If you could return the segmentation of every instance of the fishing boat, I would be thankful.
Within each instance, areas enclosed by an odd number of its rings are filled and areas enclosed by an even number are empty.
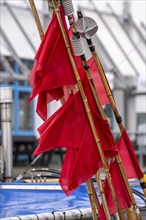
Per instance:
[[[74,21],[73,13],[74,9],[71,0],[66,0],[58,1],[54,0],[50,0],[50,8],[53,12],[52,19],[50,25],[45,34],[43,33],[35,6],[34,1],[30,0],[30,4],[36,21],[42,42],[35,57],[36,61],[32,70],[30,79],[32,85],[32,91],[29,102],[38,94],[37,112],[44,121],[44,122],[39,128],[40,137],[38,141],[38,145],[33,154],[35,158],[25,170],[15,179],[12,178],[12,154],[11,131],[11,122],[10,118],[11,114],[12,92],[10,88],[0,88],[1,98],[0,98],[2,130],[2,144],[4,148],[2,153],[4,156],[1,161],[3,171],[0,185],[1,207],[1,220],[7,220],[30,219],[34,220],[65,219],[85,219],[102,220],[106,219],[127,220],[145,219],[146,215],[146,178],[139,165],[127,133],[116,105],[103,69],[92,41],[92,37],[96,32],[98,28],[96,22],[92,19],[88,17],[83,17],[81,11],[78,11],[78,22]],[[61,172],[46,168],[36,169],[35,164],[45,152],[62,146],[66,148],[66,154]],[[116,146],[105,114],[102,105],[107,103],[111,103],[121,134],[117,146]],[[46,107],[49,101],[50,96],[62,100],[62,106],[53,114],[47,119]],[[94,78],[91,73],[95,68],[98,69],[103,89],[101,94],[98,89],[98,85],[94,84]],[[90,61],[86,60],[86,56],[81,41],[81,36],[85,39],[89,47],[92,57]],[[64,78],[64,66],[67,68],[68,77]],[[68,19],[70,28],[67,29],[65,15]],[[57,84],[54,79],[54,70],[56,74]],[[76,128],[74,135],[71,134],[74,128]],[[63,62],[58,63],[57,57]],[[125,170],[126,165],[130,170]],[[53,56],[50,55],[54,49]],[[127,157],[125,161],[125,152]],[[58,134],[59,138],[55,136]]]

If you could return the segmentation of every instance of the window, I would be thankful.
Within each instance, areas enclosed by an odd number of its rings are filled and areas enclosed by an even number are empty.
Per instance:
[[[30,88],[28,80],[24,81],[22,81],[16,80],[12,82],[8,80],[9,81],[1,86],[11,86],[13,91],[13,95],[12,112],[12,132],[13,136],[30,136],[35,134],[34,127],[34,115],[33,108],[34,104],[32,101],[31,103],[27,101],[30,95],[31,88]],[[19,64],[12,58],[14,57],[5,57],[11,67],[16,74],[21,74],[21,69],[20,71]],[[34,61],[32,60],[22,59],[22,61],[26,67],[31,69],[33,65]],[[5,67],[3,62],[0,62],[0,71],[6,70],[3,68]],[[1,124],[0,126],[0,137],[1,135]]]
[[[137,118],[137,127],[142,124],[146,124],[146,113],[138,113]]]
[[[29,93],[27,92],[20,92],[19,99],[19,129],[22,130],[33,130],[33,116],[32,107],[32,103],[28,103],[28,100],[27,102],[29,95]]]
[[[137,138],[137,143],[139,147],[142,147],[141,152],[145,152],[144,151],[146,152],[146,113],[138,113],[137,118],[137,133],[138,131]],[[145,151],[143,147],[145,146]]]

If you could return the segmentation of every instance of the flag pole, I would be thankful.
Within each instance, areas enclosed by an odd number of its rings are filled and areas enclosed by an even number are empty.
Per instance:
[[[99,202],[97,197],[96,194],[92,180],[91,179],[86,181],[88,193],[90,201],[94,216],[94,219],[97,219],[97,215],[99,214]],[[29,0],[30,5],[35,21],[39,34],[41,40],[43,39],[44,35],[43,29],[41,24],[39,16],[35,5],[34,0]],[[67,86],[68,93],[70,94],[72,90],[71,86]],[[61,97],[61,104],[64,104],[65,102],[65,97],[63,97],[65,96]],[[96,204],[97,209],[96,211],[95,206]]]
[[[83,61],[83,65],[87,76],[89,81],[90,86],[95,98],[96,103],[98,107],[99,110],[100,108],[100,113],[105,120],[105,115],[103,111],[101,109],[101,105],[98,103],[100,103],[99,98],[93,87],[94,85],[94,83],[91,77],[90,71],[86,62],[86,59],[84,55],[83,54],[81,58]],[[101,198],[103,205],[104,211],[107,219],[110,219],[110,214],[109,212],[107,203],[105,195],[103,195],[104,193],[103,186],[102,188],[101,182],[97,182],[101,179],[97,178],[96,179],[98,186],[101,197]],[[73,24],[72,16],[68,16],[70,26],[72,29],[73,33],[75,32],[77,33]],[[98,176],[99,177],[101,175],[98,175]],[[99,171],[97,172],[99,173]]]
[[[122,123],[122,118],[119,112],[115,101],[109,85],[107,79],[107,78],[103,69],[97,53],[95,49],[95,47],[92,42],[92,40],[91,38],[89,39],[86,38],[88,45],[93,57],[96,64],[97,68],[99,71],[100,76],[106,91],[108,97],[112,108],[117,122],[119,128],[122,134],[125,128],[123,122]],[[146,197],[146,183],[143,174],[143,177],[139,179],[140,183],[141,186]],[[78,17],[81,18],[82,16],[81,11],[78,11]]]
[[[138,211],[138,206],[137,208],[136,202],[131,189],[128,181],[123,167],[122,162],[119,156],[116,156],[115,158],[117,162],[122,176],[127,189],[129,195],[132,202],[133,208],[131,205],[131,207],[127,209],[127,213],[129,210],[128,216],[131,216],[130,219],[135,219],[135,218],[137,214],[137,218],[140,220],[141,218],[137,211]],[[106,119],[106,116],[102,108],[102,106],[98,97],[94,83],[92,78],[91,75],[90,69],[88,67],[88,63],[87,65],[86,59],[84,54],[83,54],[79,57],[81,57],[84,68],[89,81],[92,92],[98,108],[102,118],[105,119]],[[78,37],[77,34],[76,28],[75,28],[73,20],[71,15],[68,16],[68,17],[70,25],[72,29],[73,33],[76,37]],[[134,213],[136,212],[136,214]],[[134,211],[135,209],[135,212]]]
[[[116,156],[115,159],[117,162],[123,179],[127,189],[129,195],[138,220],[141,220],[141,216],[139,214],[138,208],[134,197],[130,186],[128,180],[126,176],[125,171],[122,164],[122,159],[121,161],[120,156]],[[112,97],[113,102],[111,103],[111,101],[110,100],[111,106],[114,101],[114,103],[115,103],[114,99],[111,92],[111,90],[112,89],[108,88],[109,87],[109,85],[102,67],[100,68],[104,74],[105,78],[105,79],[103,83],[103,85],[105,81],[106,83],[107,84],[105,88],[108,96],[109,97],[108,93],[109,95],[110,93],[110,97],[111,95]],[[131,206],[128,210],[127,208],[127,212],[129,211],[128,215],[131,216],[130,218],[130,220],[132,216],[132,219],[136,218],[134,216],[134,214],[132,208]],[[103,112],[104,112],[101,105],[99,101],[98,101],[100,106],[99,110],[103,119],[105,119],[105,116]],[[118,124],[120,124],[119,128],[120,128],[121,133],[123,132],[124,128],[122,121]],[[92,45],[93,48],[91,50],[92,54],[94,50],[94,46]],[[81,12],[79,12],[79,16],[82,16]],[[122,117],[118,114],[120,113],[118,113],[117,118],[120,117]],[[93,94],[95,99],[96,99],[96,97],[93,92]],[[93,90],[96,90],[94,85]],[[86,37],[87,42],[89,42],[89,41]],[[96,65],[97,65],[96,61],[94,58]],[[116,111],[117,113],[119,111],[117,109]],[[93,53],[97,54],[96,51]],[[90,84],[91,86],[95,84]],[[107,92],[107,87],[108,89],[108,91]],[[101,77],[101,72],[100,75]],[[100,63],[99,61],[98,63]],[[91,47],[91,44],[90,45]],[[98,69],[98,66],[97,67]],[[116,104],[115,105],[116,107]]]
[[[95,100],[98,108],[103,119],[106,119],[105,113],[104,112],[97,93],[94,85],[93,79],[92,79],[90,70],[86,61],[86,58],[84,54],[83,54],[79,57],[81,57],[83,66],[84,68],[89,81],[90,86]],[[72,18],[72,15],[69,15],[68,17],[69,23],[73,33],[76,38],[78,38],[81,36],[77,36],[80,34],[76,31],[75,25],[74,27],[74,22]],[[128,215],[133,219],[135,219],[134,214],[135,214],[134,211],[132,213],[132,208],[133,210],[132,206],[129,211],[130,214]],[[105,206],[104,208],[105,210],[105,214],[107,209],[106,207],[105,196],[103,197],[104,196],[100,197],[103,199],[103,206]],[[100,187],[102,194],[104,193],[103,189],[101,188],[101,184],[98,184],[99,188]],[[96,178],[97,182],[99,179],[100,178]],[[97,176],[99,177],[99,173]],[[128,208],[127,211],[128,213]],[[108,217],[108,214],[107,215]]]
[[[79,57],[81,57],[83,66],[84,68],[89,81],[92,92],[98,108],[103,119],[106,119],[106,116],[102,108],[102,106],[98,97],[95,86],[93,80],[91,76],[91,73],[87,63],[86,60],[85,54],[83,54]],[[134,208],[135,212],[137,210],[137,206],[131,189],[129,184],[123,167],[122,162],[119,156],[116,156],[115,160],[116,159],[121,173],[126,186],[127,190],[132,202],[133,207],[128,208],[127,211],[129,210],[129,216],[132,216],[129,218],[135,219],[134,215],[135,215],[133,208]],[[73,19],[72,15],[68,15],[68,18],[70,26],[75,37],[78,38],[80,37],[78,32],[76,30]],[[65,11],[67,11],[66,14],[68,13],[68,9],[66,8],[67,6],[65,5]],[[97,178],[95,179],[100,179],[98,178]],[[137,218],[140,219],[140,218],[141,217]],[[64,2],[63,0],[62,2]]]
[[[84,106],[85,110],[87,114],[87,118],[88,118],[93,135],[95,142],[97,146],[98,151],[105,171],[108,182],[109,185],[113,196],[113,198],[121,220],[124,220],[124,217],[122,212],[119,206],[118,199],[115,192],[111,178],[108,165],[101,146],[101,143],[98,136],[94,122],[92,116],[91,111],[89,107],[88,101],[86,96],[84,90],[75,62],[73,57],[68,39],[65,31],[61,17],[59,8],[57,7],[56,2],[55,0],[50,0],[54,8],[53,10],[54,10],[57,17],[58,21],[62,34],[66,47],[69,58],[73,69],[74,73],[78,86],[80,93]]]
[[[92,212],[93,220],[98,220],[99,218],[99,201],[96,195],[95,189],[93,184],[92,179],[90,179],[86,181],[88,196],[90,201]]]
[[[101,104],[97,93],[96,90],[93,80],[91,76],[91,73],[87,63],[86,60],[85,54],[83,54],[80,56],[82,60],[82,63],[84,67],[87,77],[89,81],[90,86],[95,100],[101,116],[104,119],[106,119],[106,116],[102,108],[102,105]],[[68,16],[68,17],[70,25],[72,29],[74,35],[78,38],[80,37],[78,32],[77,32],[71,15]],[[132,207],[131,206],[128,210],[127,208],[127,213],[129,209],[129,212],[130,220],[132,219],[135,220],[135,215],[134,211]],[[126,185],[126,175],[124,176],[124,173],[123,175],[124,170],[123,169],[122,175],[125,182]],[[104,197],[100,197],[104,199],[103,201],[103,205],[106,205],[105,200],[104,202],[105,198]],[[117,164],[121,167],[122,165],[120,160],[120,163]],[[119,161],[119,157],[117,156],[118,161]],[[103,190],[101,188],[101,190],[103,194]],[[99,188],[101,185],[102,184],[99,184]],[[99,178],[95,178],[98,180],[99,180]],[[127,188],[128,194],[129,192]],[[120,170],[121,172],[121,168]],[[131,194],[130,195],[131,197]],[[134,204],[135,206],[135,203]]]
[[[107,219],[111,219],[111,218],[108,207],[107,202],[104,191],[102,184],[100,175],[100,171],[97,171],[97,173],[95,175],[98,186],[98,187],[101,197],[102,202],[105,215]]]
[[[40,37],[41,41],[43,39],[44,35],[43,29],[39,18],[37,10],[35,5],[34,0],[29,0],[29,1],[33,15],[36,23],[37,27]]]

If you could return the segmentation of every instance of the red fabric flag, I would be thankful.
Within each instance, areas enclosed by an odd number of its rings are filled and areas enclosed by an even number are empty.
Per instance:
[[[70,195],[77,187],[85,181],[89,179],[96,173],[98,169],[102,167],[102,163],[99,155],[98,150],[93,137],[90,127],[86,124],[85,130],[83,135],[81,141],[80,145],[78,149],[73,149],[75,148],[70,149],[70,155],[68,151],[65,157],[65,162],[63,165],[60,178],[59,181],[62,188],[66,195]]]
[[[122,160],[123,166],[124,166],[127,177],[128,178],[136,178],[140,179],[143,178],[143,172],[142,172],[138,162],[137,158],[135,154],[134,149],[128,135],[126,131],[126,129],[125,128],[119,140],[117,145],[119,152],[119,154]]]
[[[43,92],[43,97],[45,92],[51,96],[47,95],[46,101],[49,102],[53,99],[60,99],[60,98],[63,93],[63,88],[61,91],[61,89],[64,85],[68,85],[75,84],[76,81],[73,72],[72,68],[64,41],[59,25],[56,15],[53,13],[52,19],[46,32],[39,48],[35,57],[36,62],[35,62],[34,66],[30,75],[30,82],[31,86],[33,86],[31,95],[29,99],[30,102],[35,96],[41,94],[39,93]],[[68,37],[68,33],[65,19],[64,14],[62,7],[60,7],[60,10],[63,23],[67,35]],[[38,101],[38,113],[39,111],[39,106],[41,110],[41,108],[40,103]],[[43,115],[43,119],[45,118],[46,120],[46,115]]]
[[[71,97],[68,98],[68,99],[63,106],[62,106],[50,117],[38,128],[39,134],[40,132],[39,144],[34,153],[34,156],[55,148],[60,147],[70,147],[74,146],[75,148],[79,146],[80,140],[83,134],[85,126],[87,121],[86,114],[81,102],[80,94],[78,93],[77,93]]]
[[[88,61],[88,64],[90,68],[92,77],[96,88],[97,93],[99,97],[99,99],[102,105],[109,104],[109,100],[107,96],[106,91],[105,89],[102,81],[98,70],[94,60],[92,56]]]
[[[89,140],[92,140],[91,143],[94,142],[94,139],[91,131],[89,122],[81,98],[81,97],[79,92],[68,98],[64,105],[60,108],[49,118],[40,126],[38,130],[40,134],[39,144],[37,148],[34,153],[35,156],[39,154],[58,147],[72,147],[79,148],[86,126],[87,126],[87,131],[89,130],[90,132],[89,136]],[[102,118],[98,115],[98,112],[95,112],[94,115],[96,126],[99,133],[99,137],[105,153],[106,157],[112,157],[112,156],[117,154],[117,149],[110,135],[110,133],[108,133],[109,129],[109,125],[107,121],[107,120],[100,119]]]
[[[130,208],[132,204],[127,190],[125,185],[124,181],[120,172],[120,170],[116,161],[112,162],[111,161],[110,167],[110,171],[114,188],[117,196],[120,207],[122,210],[128,208],[129,206]],[[104,185],[104,190],[108,206],[109,210],[111,216],[115,214],[117,212],[116,208],[111,192],[107,179],[106,178]],[[104,211],[102,206],[101,205],[100,212],[100,220],[106,220]]]
[[[63,166],[60,178],[60,184],[64,192],[68,195],[72,193],[80,184],[89,179],[96,173],[98,169],[102,167],[102,164],[101,159],[99,155],[97,146],[93,137],[90,127],[89,127],[87,123],[86,125],[83,136],[82,137],[78,151],[76,150],[78,149],[72,149],[72,155],[70,154],[68,153],[65,158],[66,161],[69,161],[69,163],[67,163],[63,164]],[[117,150],[115,146],[111,144],[111,143],[108,138],[109,144],[107,147],[107,142],[102,141],[104,139],[102,135],[100,134],[101,142],[104,152],[105,157],[109,158],[113,157],[117,155]],[[71,160],[75,162],[70,165],[70,159],[70,157],[71,159],[73,154],[74,156],[75,154],[74,159]],[[106,124],[104,124],[104,125],[106,130]],[[107,137],[106,133],[105,137]]]
[[[110,151],[112,155],[111,146],[115,146],[115,150],[117,147],[116,148],[115,144],[112,133],[111,132],[109,124],[107,120],[102,119],[97,109],[97,105],[96,103],[90,87],[89,82],[87,78],[87,76],[84,76],[83,86],[85,91],[91,111],[93,119],[94,122],[97,130],[97,133],[101,142],[102,147],[103,145],[104,153],[106,150],[106,155],[108,154],[109,157],[111,157],[110,155]]]
[[[66,160],[75,162],[69,166],[66,162],[63,166],[63,174],[63,178],[60,178],[60,183],[65,193],[68,195],[80,185],[80,184],[88,179],[95,174],[98,169],[102,166],[97,147],[93,136],[87,116],[81,99],[80,93],[79,92],[68,98],[64,105],[59,109],[49,118],[42,124],[38,130],[40,134],[39,144],[34,153],[35,156],[39,154],[58,147],[62,147],[71,148],[74,153],[75,157],[74,159],[71,159],[73,155],[68,153]],[[110,135],[106,133],[108,132],[102,133],[103,130],[109,129],[108,121],[101,119],[99,115],[95,121],[96,127],[100,126],[97,130],[101,130],[99,135],[102,147],[105,154],[107,158],[116,156],[118,152],[116,147],[112,141],[111,142]],[[96,115],[97,117],[98,113],[97,111]]]

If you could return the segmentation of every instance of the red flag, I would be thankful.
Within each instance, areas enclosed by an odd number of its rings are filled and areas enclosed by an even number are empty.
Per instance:
[[[92,131],[91,130],[87,123],[86,125],[83,136],[82,137],[78,151],[76,150],[78,149],[72,149],[73,153],[74,152],[74,159],[71,159],[75,162],[70,165],[70,162],[67,164],[68,163],[63,164],[63,166],[60,178],[60,184],[64,192],[68,195],[72,193],[80,184],[89,179],[96,173],[98,169],[102,167],[102,164],[101,159],[99,155],[97,146],[93,137]],[[108,140],[109,146],[107,146],[107,142],[104,142],[101,134],[100,138],[102,146],[104,151],[105,157],[110,158],[108,157],[113,157],[117,155],[117,150],[115,146],[110,144],[112,143]],[[73,154],[68,153],[65,158],[66,161],[69,161]],[[107,127],[105,123],[103,126]],[[107,137],[106,133],[105,136]]]
[[[83,135],[81,141],[80,145],[78,149],[70,149],[69,153],[67,148],[67,153],[65,157],[65,162],[63,165],[60,178],[59,181],[62,188],[66,195],[70,195],[77,187],[85,181],[89,179],[96,173],[98,169],[102,167],[102,163],[99,155],[98,150],[96,145],[90,128],[87,124]]]
[[[120,170],[116,161],[112,162],[111,161],[110,168],[110,172],[112,179],[113,185],[115,189],[115,190],[118,200],[120,207],[121,210],[128,208],[130,208],[132,204],[127,190],[125,185],[124,181],[120,172]],[[115,214],[117,211],[113,198],[111,192],[107,179],[106,178],[104,185],[104,190],[108,206],[109,210],[111,216]],[[102,220],[106,220],[105,216],[102,205],[101,207],[100,212],[100,219]]]
[[[142,172],[138,162],[137,158],[135,154],[134,149],[128,135],[126,131],[126,129],[125,128],[119,140],[117,145],[119,152],[119,154],[122,160],[123,166],[124,166],[127,177],[128,178],[136,178],[140,179],[143,178],[143,172]]]
[[[99,99],[102,105],[109,104],[109,100],[107,96],[106,91],[105,89],[102,81],[98,70],[97,68],[94,60],[92,56],[88,61],[88,64],[90,68],[92,77],[96,88],[97,93],[99,97]]]
[[[87,126],[87,132],[89,129],[90,133],[88,137],[90,141],[91,139],[91,143],[95,141],[93,137],[88,119],[79,92],[68,98],[64,105],[60,108],[49,118],[40,126],[38,130],[40,134],[39,145],[35,151],[34,153],[35,157],[36,155],[58,147],[72,147],[79,148],[86,126]],[[96,126],[99,133],[99,137],[105,153],[106,157],[112,157],[112,156],[117,154],[117,149],[111,137],[110,133],[108,133],[109,129],[109,126],[107,120],[103,120],[98,114],[98,112],[95,112],[94,115]]]
[[[86,114],[81,102],[80,94],[78,93],[77,93],[71,97],[68,98],[68,99],[63,106],[62,106],[50,117],[40,126],[38,130],[40,134],[39,144],[37,148],[34,153],[35,156],[39,154],[58,147],[70,147],[74,146],[75,148],[79,146],[80,141],[84,131],[85,126],[87,121]]]
[[[30,76],[30,82],[31,86],[33,86],[31,95],[29,99],[30,102],[34,97],[42,92],[44,93],[45,92],[50,94],[51,95],[47,97],[46,101],[50,102],[52,98],[59,99],[63,93],[63,89],[61,92],[60,90],[64,85],[68,85],[75,84],[76,81],[73,72],[72,68],[64,41],[59,25],[56,15],[53,13],[52,19],[48,28],[46,32],[39,48],[35,57],[36,63],[35,63]],[[62,7],[60,7],[60,10],[63,23],[67,36],[68,36],[66,23],[65,18],[63,14],[64,13]],[[39,109],[39,105],[38,103],[38,107]],[[51,99],[49,98],[52,97]]]
[[[93,119],[94,122],[97,130],[97,133],[101,142],[102,147],[103,145],[104,152],[106,151],[105,155],[109,154],[108,155],[110,158],[112,154],[111,147],[112,146],[114,146],[115,144],[112,133],[111,132],[109,124],[107,120],[102,119],[98,111],[96,101],[95,103],[94,95],[93,97],[92,92],[86,75],[84,78],[83,85],[88,101],[91,111]],[[111,154],[110,156],[110,152],[111,152]],[[116,145],[115,147],[116,150]]]
[[[80,93],[79,92],[68,98],[64,105],[59,109],[49,118],[43,123],[38,130],[40,134],[39,144],[34,153],[35,156],[39,154],[55,148],[60,147],[73,148],[72,150],[76,156],[73,160],[71,159],[73,155],[68,153],[66,161],[74,161],[70,167],[66,162],[63,166],[63,176],[60,180],[61,185],[66,194],[70,194],[74,190],[83,182],[85,181],[95,174],[98,169],[102,166],[97,147],[93,136],[87,116],[81,99]],[[105,154],[106,158],[117,156],[117,149],[109,137],[111,136],[107,133],[102,133],[103,129],[108,130],[108,121],[101,119],[99,115],[95,121],[96,127],[101,126],[97,129],[99,130],[101,129],[99,137],[100,137],[101,145]],[[96,117],[98,114],[96,112]]]

